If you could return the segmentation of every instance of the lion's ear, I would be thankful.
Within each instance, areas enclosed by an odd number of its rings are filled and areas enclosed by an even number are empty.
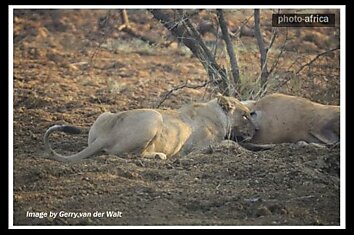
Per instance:
[[[217,97],[217,102],[220,106],[225,112],[229,112],[230,110],[234,109],[234,105],[232,103],[228,98],[218,94],[216,97]]]

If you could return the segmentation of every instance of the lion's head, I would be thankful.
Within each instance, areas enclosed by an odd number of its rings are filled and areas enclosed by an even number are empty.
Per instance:
[[[258,129],[257,125],[254,122],[252,116],[256,115],[255,113],[250,111],[248,108],[235,98],[218,95],[217,97],[217,101],[220,106],[226,114],[228,118],[228,129],[226,139],[230,139],[237,142],[245,141],[251,139],[255,134]]]

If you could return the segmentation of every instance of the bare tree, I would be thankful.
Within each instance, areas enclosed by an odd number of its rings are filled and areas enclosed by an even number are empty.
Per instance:
[[[197,57],[207,72],[209,79],[209,84],[216,86],[216,90],[223,94],[241,98],[241,96],[237,91],[240,85],[240,70],[237,61],[237,59],[232,40],[237,35],[229,32],[223,10],[217,8],[216,13],[218,22],[217,29],[212,32],[216,35],[216,43],[220,36],[217,32],[220,27],[222,39],[225,43],[230,67],[230,73],[223,67],[218,64],[216,58],[216,46],[213,54],[204,42],[199,32],[190,21],[190,16],[198,14],[198,10],[189,11],[183,10],[165,10],[155,9],[149,10],[156,19],[167,29],[182,43],[191,50],[195,57]],[[269,71],[267,66],[268,62],[268,54],[276,39],[278,30],[274,29],[268,45],[266,45],[261,32],[260,21],[260,9],[255,9],[253,14],[255,25],[253,32],[256,39],[260,54],[260,62],[261,68],[257,82],[260,81],[260,89],[253,89],[249,95],[258,97],[267,92],[267,83],[269,75],[274,71],[278,64],[279,60],[283,53],[284,46],[287,40],[287,37],[280,52],[273,62]],[[178,89],[182,89],[188,86],[182,84]],[[213,27],[209,22],[208,29]],[[246,22],[251,18],[249,17]],[[174,88],[171,92],[175,91]]]

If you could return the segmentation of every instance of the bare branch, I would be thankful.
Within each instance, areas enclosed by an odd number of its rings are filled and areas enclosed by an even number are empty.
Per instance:
[[[320,53],[314,57],[311,61],[301,66],[295,74],[296,75],[298,75],[305,67],[309,67],[310,66],[319,58],[324,55],[334,51],[337,50],[341,49],[338,47],[336,48],[335,48],[325,51],[321,53]]]
[[[268,53],[272,47],[274,42],[277,35],[277,31],[273,30],[273,32],[270,43],[267,49],[267,55]]]
[[[164,26],[167,29],[180,41],[185,45],[191,50],[193,54],[198,54],[197,52],[197,48],[193,40],[190,36],[185,27],[181,27],[183,26],[178,21],[177,23],[171,20],[172,16],[170,16],[166,13],[165,13],[161,10],[156,9],[152,10],[149,10],[157,20],[159,20]]]
[[[269,71],[268,77],[271,73],[272,73],[278,64],[281,57],[284,51],[286,44],[288,40],[288,31],[286,31],[286,34],[284,42],[276,59],[272,65]]]
[[[276,37],[277,37],[277,31],[274,27],[272,31],[273,31],[273,33],[268,47],[267,54],[268,54],[273,45],[274,42]],[[281,13],[280,12],[280,9],[278,9],[278,13],[277,14]],[[288,34],[288,31],[287,32]]]
[[[210,81],[219,87],[219,91],[224,94],[230,95],[229,82],[225,69],[221,68],[217,63],[210,51],[206,46],[203,41],[200,35],[195,28],[191,23],[187,17],[186,19],[183,10],[177,11],[180,13],[177,22],[172,20],[174,16],[170,16],[167,12],[157,9],[152,9],[154,10],[149,10],[157,20],[158,20],[180,41],[187,47],[191,50],[191,51],[199,60],[207,71]]]
[[[213,51],[213,57],[216,58],[217,56],[218,43],[219,37],[217,36],[219,32],[220,25],[218,23],[216,30],[216,35],[214,45],[215,45]]]
[[[229,34],[232,38],[236,38],[241,36],[241,32],[243,27],[246,26],[246,25],[251,18],[255,16],[254,15],[250,15],[249,17],[243,20],[239,26],[238,26],[236,31],[234,32],[229,32]]]
[[[173,88],[167,92],[156,106],[155,108],[159,108],[165,101],[167,99],[173,94],[173,92],[180,90],[184,88],[188,88],[195,89],[202,88],[209,84],[210,82],[211,81],[207,81],[201,84],[196,85],[192,84],[188,84],[188,82],[185,83],[179,86]]]
[[[212,55],[210,51],[207,47],[202,39],[200,34],[191,23],[189,19],[190,18],[183,17],[182,21],[182,22],[186,24],[187,27],[186,28],[190,30],[192,35],[193,35],[195,39],[201,47],[207,56],[207,57],[211,62],[213,64],[217,64],[215,59]],[[182,15],[183,16],[183,12]]]
[[[340,49],[339,47],[335,48],[334,48],[323,52],[316,55],[310,62],[306,63],[299,68],[301,69],[297,69],[299,70],[294,74],[297,75],[306,67],[309,67],[310,66],[318,59],[322,56],[329,53]],[[284,86],[286,83],[290,81],[291,77],[289,77],[289,78],[285,80],[281,85],[280,83],[280,87]]]
[[[207,56],[206,57],[203,61],[206,62],[207,67],[205,68],[208,72],[209,77],[211,77],[215,84],[213,72],[214,73],[215,73],[215,69],[219,66],[216,61],[215,58],[205,44],[200,34],[195,28],[190,21],[189,18],[184,17],[184,13],[183,10],[179,10],[179,11],[183,18],[182,21],[186,28],[197,42],[201,48],[203,53]],[[220,79],[219,80],[220,82],[215,83],[221,88],[221,92],[228,95],[232,96],[235,94],[234,89],[230,89],[230,81],[227,77],[227,75],[224,68],[220,71],[216,71],[219,75]]]
[[[220,26],[223,36],[224,41],[225,41],[228,54],[231,67],[231,71],[233,78],[234,83],[237,84],[239,83],[239,78],[240,76],[236,58],[234,50],[231,39],[230,38],[228,30],[224,17],[223,10],[219,9],[217,10],[217,14]]]

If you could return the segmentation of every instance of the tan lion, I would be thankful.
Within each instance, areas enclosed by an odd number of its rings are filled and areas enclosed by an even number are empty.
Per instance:
[[[247,140],[254,136],[256,127],[251,118],[250,110],[235,98],[222,96],[216,98],[206,103],[196,103],[185,106],[177,110],[139,109],[115,113],[105,112],[99,116],[90,129],[88,140],[88,147],[76,154],[69,156],[63,156],[55,152],[49,145],[49,135],[55,131],[60,131],[73,134],[81,132],[78,128],[64,125],[54,125],[47,130],[44,136],[44,141],[46,149],[52,153],[52,158],[61,161],[73,161],[87,158],[101,150],[111,154],[119,155],[125,153],[137,153],[144,157],[152,158],[157,157],[162,159],[179,154],[184,155],[196,149],[204,148],[211,144],[219,142],[227,138],[231,138],[236,139],[241,138]]]
[[[332,105],[324,105],[316,103],[304,98],[281,94],[272,94],[264,97],[257,101],[243,101],[242,103],[256,113],[252,117],[259,129],[249,143],[262,144],[295,143],[303,141],[308,143],[329,144],[334,144],[340,141],[340,107]]]

